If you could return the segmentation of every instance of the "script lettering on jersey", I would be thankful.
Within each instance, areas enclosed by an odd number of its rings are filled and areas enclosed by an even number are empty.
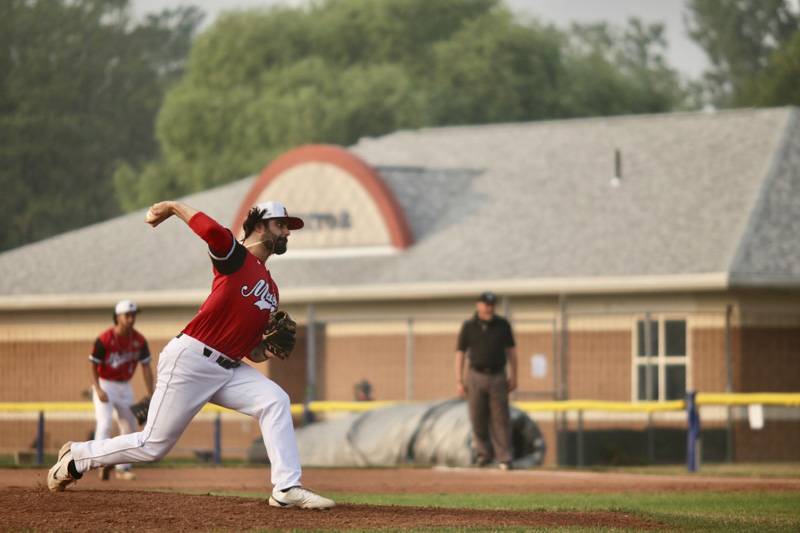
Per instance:
[[[109,354],[106,364],[112,368],[118,368],[126,364],[137,361],[139,356],[139,351],[126,351],[118,352],[116,351]]]
[[[269,309],[273,313],[278,307],[275,296],[269,290],[270,287],[268,281],[261,279],[251,288],[244,284],[241,289],[241,295],[244,297],[254,296],[258,299],[253,304],[261,310]]]

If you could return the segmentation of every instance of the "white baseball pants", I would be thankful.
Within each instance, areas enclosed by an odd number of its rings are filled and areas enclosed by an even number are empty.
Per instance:
[[[129,406],[134,402],[133,390],[130,382],[113,381],[100,378],[98,380],[100,387],[106,394],[108,399],[105,403],[101,401],[93,388],[93,398],[96,420],[96,425],[94,437],[96,441],[111,438],[114,411],[116,411],[120,434],[128,434],[134,432],[137,427],[137,421]],[[130,468],[130,464],[121,464],[116,467],[121,470]]]
[[[282,490],[300,484],[301,470],[290,410],[290,399],[282,388],[246,363],[232,369],[221,368],[215,361],[223,355],[215,351],[209,357],[203,356],[203,344],[185,334],[170,341],[161,353],[158,361],[157,382],[150,405],[147,423],[142,431],[107,439],[73,443],[71,449],[76,468],[80,472],[99,467],[118,464],[154,461],[164,457],[177,441],[191,420],[208,401],[258,419],[271,466],[271,480],[276,489]]]

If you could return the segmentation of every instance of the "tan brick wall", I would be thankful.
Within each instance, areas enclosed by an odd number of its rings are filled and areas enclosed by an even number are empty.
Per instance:
[[[374,400],[400,400],[405,398],[405,363],[406,335],[370,335],[361,337],[349,336],[330,336],[326,339],[324,347],[318,357],[319,398],[327,400],[354,400],[353,385],[365,378],[372,384]]]
[[[431,335],[417,335],[414,339],[414,371],[413,378],[414,400],[421,401],[437,400],[456,397],[455,372],[454,368],[456,337],[452,335]]]
[[[569,333],[568,344],[568,394],[570,399],[591,399],[613,401],[631,401],[631,331],[578,331]]]
[[[12,341],[0,343],[0,359],[2,363],[2,381],[0,389],[0,402],[51,401],[83,401],[91,398],[86,395],[91,385],[91,367],[88,358],[93,343],[82,341],[34,341],[28,342]],[[289,359],[273,363],[251,364],[266,374],[286,390],[293,402],[302,402],[305,396],[306,374],[306,343],[305,328],[298,329],[298,339],[295,351]],[[151,364],[155,376],[159,353],[170,339],[147,339],[153,358]],[[141,373],[141,367],[138,367],[132,381],[136,397],[144,395],[146,390]]]
[[[737,336],[742,346],[737,358],[739,365],[736,377],[736,392],[800,392],[800,327],[756,327],[744,326]]]
[[[694,389],[699,392],[724,392],[726,384],[725,335],[724,329],[714,328],[693,328],[690,333],[691,343],[691,367],[694,380]]]
[[[91,367],[88,358],[93,342],[75,341],[9,341],[0,343],[0,365],[2,365],[2,382],[0,388],[0,402],[29,401],[82,401],[91,398],[84,394],[91,389]],[[168,341],[164,339],[147,339],[154,358],[151,364],[155,375],[158,354]],[[131,380],[137,397],[146,393],[140,366]]]
[[[516,333],[518,360],[518,390],[515,397],[520,400],[546,400],[555,399],[553,377],[555,370],[553,347],[553,338],[551,333]],[[533,377],[532,372],[532,364],[531,359],[534,354],[541,354],[545,356],[547,367],[545,377]]]
[[[325,355],[317,360],[326,362],[317,369],[321,377],[335,371],[335,379],[323,378],[325,395],[320,399],[352,399],[352,385],[364,377],[373,384],[376,399],[405,399],[405,374],[406,340],[404,336],[388,335],[384,336],[348,337],[329,337],[318,347]],[[449,334],[421,334],[414,337],[413,399],[421,402],[455,397],[454,356],[456,337]],[[519,356],[519,399],[550,398],[553,368],[552,338],[549,333],[523,333],[516,336]],[[530,356],[535,353],[544,353],[547,359],[547,376],[543,378],[532,378]],[[330,395],[332,391],[338,391],[335,396]]]

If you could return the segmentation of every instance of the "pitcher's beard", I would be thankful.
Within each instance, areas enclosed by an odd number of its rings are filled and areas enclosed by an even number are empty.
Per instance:
[[[287,246],[288,242],[285,237],[279,237],[274,240],[273,251],[276,255],[280,255],[284,254],[287,250]]]
[[[266,249],[268,255],[281,255],[285,253],[287,249],[288,240],[284,237],[275,237],[274,236],[265,238],[262,242]]]

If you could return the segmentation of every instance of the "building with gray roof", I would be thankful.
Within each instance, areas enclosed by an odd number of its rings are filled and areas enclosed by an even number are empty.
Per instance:
[[[398,253],[383,255],[288,255],[275,259],[271,267],[287,297],[310,298],[316,289],[327,295],[332,287],[345,299],[349,288],[366,294],[372,287],[402,294],[405,287],[433,287],[436,294],[463,294],[465,289],[493,283],[509,292],[567,293],[584,290],[604,292],[604,286],[648,289],[659,282],[690,288],[795,287],[800,281],[800,243],[796,238],[800,225],[800,133],[796,108],[622,117],[425,129],[363,139],[349,150],[374,168],[391,190],[403,210],[413,237],[413,245]],[[174,221],[154,231],[145,224],[142,210],[0,254],[0,293],[4,302],[21,295],[87,295],[104,293],[206,290],[210,264],[194,236]],[[248,178],[183,199],[229,226],[253,178]]]
[[[436,399],[452,395],[452,353],[458,328],[483,290],[493,290],[501,296],[500,312],[512,316],[520,353],[518,399],[585,398],[630,402],[682,398],[686,391],[721,392],[797,391],[800,386],[800,297],[800,112],[796,107],[615,117],[421,129],[362,139],[348,149],[326,146],[299,147],[274,160],[258,175],[182,198],[236,232],[244,211],[256,201],[276,198],[307,221],[307,227],[292,234],[287,255],[269,259],[269,267],[281,290],[281,303],[303,326],[296,356],[266,371],[297,400],[351,398],[353,382],[369,379],[377,399]],[[115,300],[133,297],[144,310],[137,324],[151,338],[154,353],[186,324],[210,290],[211,267],[204,244],[176,218],[149,228],[141,210],[0,254],[0,361],[6,381],[22,384],[28,371],[16,362],[37,360],[37,368],[63,367],[63,360],[85,360],[84,347],[106,323]],[[77,364],[38,388],[5,387],[6,400],[72,400],[87,372]],[[760,435],[800,435],[795,414]],[[554,439],[552,419],[539,421],[546,439]],[[797,451],[776,447],[772,458],[796,457]],[[652,349],[644,350],[647,324],[652,324]],[[654,371],[655,389],[643,385],[649,368]],[[752,450],[736,450],[736,458],[753,459]],[[727,423],[727,435],[739,429],[735,418]]]

